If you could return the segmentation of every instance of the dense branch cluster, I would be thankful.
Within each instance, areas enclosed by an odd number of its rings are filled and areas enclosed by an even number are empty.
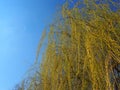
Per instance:
[[[96,2],[93,0],[83,0],[86,2],[82,2],[84,1],[73,3],[75,4],[71,6],[72,3],[67,2],[67,3],[62,6],[62,9],[60,17],[57,17],[56,22],[52,24],[49,31],[48,31],[46,36],[48,41],[45,53],[44,54],[41,65],[40,66],[40,70],[38,74],[37,72],[34,78],[39,82],[34,81],[31,83],[34,83],[30,85],[28,90],[120,90],[120,11],[119,13],[120,8],[118,7],[114,12],[111,7],[112,7],[118,3],[116,2],[112,2],[113,6],[110,6],[111,4],[110,0],[107,0],[110,2]],[[101,1],[103,0],[99,0],[97,1]]]

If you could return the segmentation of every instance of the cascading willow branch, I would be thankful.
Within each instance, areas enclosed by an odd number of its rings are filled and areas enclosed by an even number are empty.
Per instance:
[[[71,6],[69,2],[62,7],[62,17],[57,17],[58,20],[51,27],[46,37],[48,37],[48,43],[44,56],[42,60],[41,70],[39,75],[40,79],[39,83],[38,83],[34,89],[37,90],[120,90],[120,11],[119,13],[120,8],[118,7],[116,11],[112,11],[112,7],[118,3],[113,1],[113,6],[108,6],[112,4],[110,4],[110,0],[109,0],[105,2],[96,2],[93,0],[87,1],[89,0],[83,0],[87,2],[82,2],[82,1]]]

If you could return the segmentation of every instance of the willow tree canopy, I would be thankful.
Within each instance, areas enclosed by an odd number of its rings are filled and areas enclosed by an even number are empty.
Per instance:
[[[120,3],[110,0],[76,0],[76,2],[73,2],[68,0],[62,7],[60,12],[57,16],[54,23],[52,24],[51,25],[49,30],[47,30],[46,34],[46,38],[47,44],[40,68],[39,75],[37,72],[37,76],[35,80],[39,81],[36,86],[36,82],[34,80],[30,83],[35,82],[29,86],[29,90],[31,90],[30,88],[34,88],[34,90],[120,90],[120,5],[119,7]]]

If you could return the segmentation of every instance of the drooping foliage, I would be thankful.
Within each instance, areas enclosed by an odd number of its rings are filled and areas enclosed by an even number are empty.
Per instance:
[[[120,6],[119,8],[120,2],[107,0],[79,0],[75,2],[71,1],[66,2],[62,7],[61,11],[61,15],[57,15],[60,16],[56,18],[54,23],[50,26],[50,29],[46,32],[46,36],[47,46],[44,55],[42,59],[42,63],[40,65],[40,71],[37,72],[35,77],[34,84],[29,86],[32,88],[27,90],[120,90]],[[37,80],[37,84],[36,82],[35,80]]]

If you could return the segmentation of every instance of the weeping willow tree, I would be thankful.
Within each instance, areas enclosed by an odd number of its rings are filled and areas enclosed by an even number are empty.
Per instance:
[[[28,89],[29,90],[120,90],[120,6],[119,8],[120,2],[108,0],[76,0],[76,1],[77,2],[69,1],[62,6],[61,13],[55,20],[55,22],[51,25],[49,30],[47,30],[46,35],[44,38],[46,37],[45,42],[46,40],[47,44],[40,66],[40,71],[37,72],[30,85]],[[39,54],[39,49],[38,52]]]

